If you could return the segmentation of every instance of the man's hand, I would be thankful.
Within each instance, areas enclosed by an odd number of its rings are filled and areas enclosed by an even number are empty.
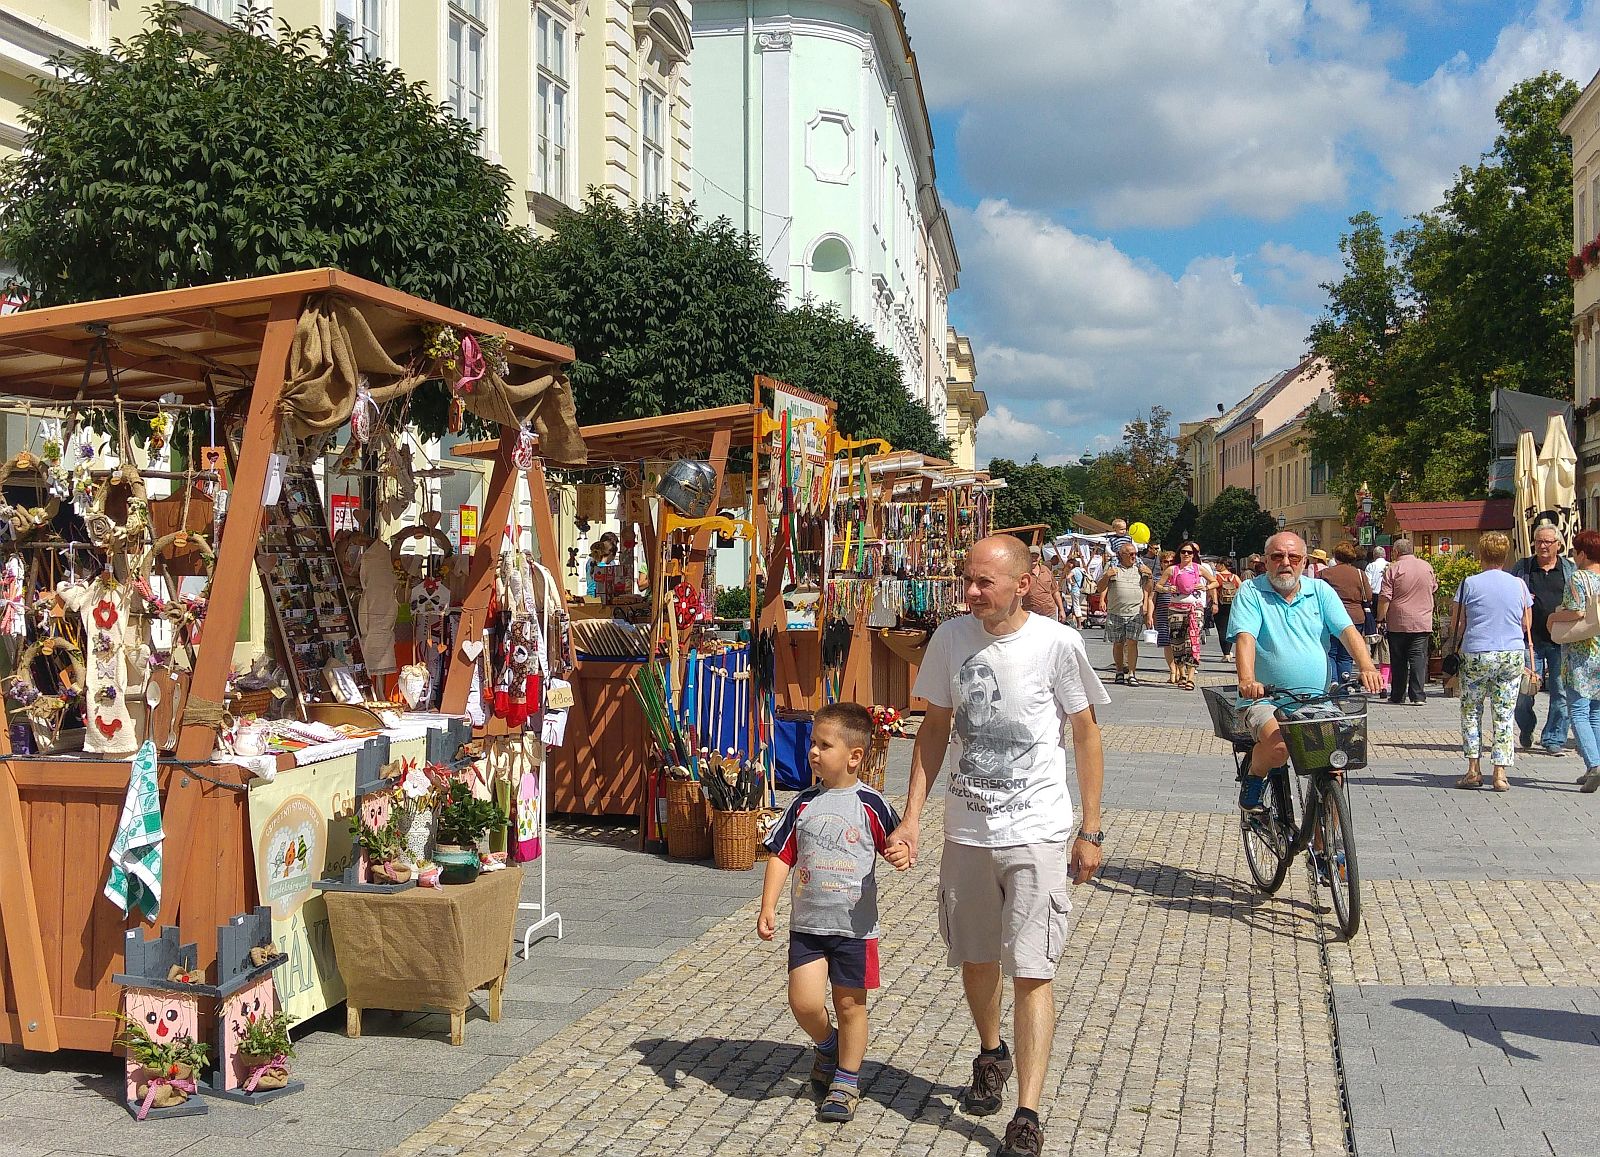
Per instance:
[[[775,913],[763,909],[758,916],[757,927],[757,934],[762,941],[771,941],[775,934]]]
[[[889,842],[885,847],[883,854],[886,861],[898,871],[905,871],[911,866],[913,855],[911,846],[903,842]]]
[[[1089,881],[1100,869],[1103,859],[1103,848],[1087,841],[1074,838],[1072,846],[1069,871],[1075,885],[1080,885]]]
[[[1362,688],[1369,694],[1375,695],[1380,693],[1382,689],[1382,680],[1381,673],[1373,666],[1359,672],[1359,677]]]
[[[1239,694],[1241,699],[1252,700],[1261,699],[1266,696],[1266,687],[1260,682],[1251,678],[1251,680],[1239,682]]]
[[[906,818],[888,837],[885,853],[885,858],[900,871],[917,863],[919,822]]]

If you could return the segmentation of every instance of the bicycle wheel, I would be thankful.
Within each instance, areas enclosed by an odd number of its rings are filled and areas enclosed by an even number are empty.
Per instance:
[[[1341,931],[1348,941],[1359,928],[1361,909],[1359,884],[1360,879],[1347,796],[1341,784],[1335,778],[1329,777],[1320,787],[1321,805],[1318,824],[1326,857],[1334,912]]]
[[[1294,827],[1294,810],[1286,775],[1281,770],[1269,776],[1265,801],[1266,811],[1256,814],[1241,813],[1241,833],[1246,862],[1256,887],[1266,894],[1273,894],[1281,888],[1291,863],[1290,849]]]

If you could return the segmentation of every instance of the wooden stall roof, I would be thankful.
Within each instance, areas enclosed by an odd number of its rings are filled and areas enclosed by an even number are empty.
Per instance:
[[[480,319],[330,267],[237,281],[23,311],[0,318],[0,393],[64,404],[79,400],[86,360],[97,357],[82,399],[152,399],[173,391],[191,400],[204,399],[208,377],[223,388],[231,380],[243,386],[255,378],[271,304],[282,299],[331,292],[352,300],[384,345],[407,327],[425,321],[507,338],[510,361],[539,366],[573,361],[573,348]],[[104,334],[117,385],[108,382],[95,343]]]
[[[720,431],[728,430],[736,443],[753,437],[754,419],[765,412],[765,408],[751,403],[668,415],[585,426],[579,429],[588,452],[588,467],[602,466],[688,455],[703,456],[711,452],[713,437]],[[455,457],[472,459],[494,457],[500,442],[496,439],[457,445],[452,452]]]

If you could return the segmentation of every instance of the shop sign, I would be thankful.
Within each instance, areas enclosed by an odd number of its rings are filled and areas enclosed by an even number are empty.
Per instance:
[[[1359,533],[1358,544],[1365,547],[1374,545],[1375,535],[1375,527],[1369,525],[1365,525],[1359,528]]]
[[[345,989],[336,967],[326,905],[315,884],[320,879],[342,875],[352,851],[347,822],[354,806],[355,755],[349,755],[281,773],[273,782],[255,781],[249,790],[249,818],[259,901],[271,907],[273,937],[276,948],[290,958],[275,974],[283,1007],[300,1021],[312,1016],[345,999]]]
[[[1444,536],[1439,539],[1437,548],[1439,553],[1444,554],[1450,553],[1452,548],[1452,541],[1448,536]]]
[[[475,505],[462,505],[459,509],[459,534],[458,553],[470,553],[475,545],[478,537],[479,511]]]
[[[334,494],[329,496],[330,510],[330,531],[335,535],[345,530],[354,531],[358,529],[359,503],[359,496]]]

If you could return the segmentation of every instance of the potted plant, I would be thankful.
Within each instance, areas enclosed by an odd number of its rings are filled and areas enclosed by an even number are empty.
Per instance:
[[[403,883],[411,879],[412,872],[401,826],[402,813],[393,809],[385,825],[376,828],[369,825],[359,814],[350,820],[351,835],[360,843],[367,859],[369,877],[373,883],[390,884]]]
[[[142,1025],[119,1013],[105,1013],[122,1024],[114,1040],[142,1070],[135,1083],[135,1095],[141,1104],[136,1118],[143,1120],[151,1108],[170,1108],[184,1103],[197,1090],[196,1079],[200,1070],[206,1063],[209,1046],[186,1036],[176,1036],[169,1040],[159,1041],[152,1037]]]
[[[441,868],[440,883],[469,883],[476,879],[479,869],[479,854],[477,844],[491,827],[503,827],[508,821],[505,812],[496,801],[477,798],[466,780],[457,778],[450,781],[445,787],[437,823],[439,841],[434,858]]]
[[[285,1088],[289,1079],[286,1062],[295,1052],[288,1030],[295,1018],[283,1010],[264,1016],[252,1013],[243,1025],[236,1027],[238,1058],[249,1074],[242,1089],[247,1093]]]
[[[1432,635],[1428,674],[1430,681],[1442,679],[1443,641],[1441,632],[1448,627],[1456,592],[1466,578],[1481,571],[1481,563],[1474,557],[1464,552],[1452,552],[1448,554],[1425,554],[1421,556],[1433,569],[1438,585],[1435,595],[1434,629]]]

